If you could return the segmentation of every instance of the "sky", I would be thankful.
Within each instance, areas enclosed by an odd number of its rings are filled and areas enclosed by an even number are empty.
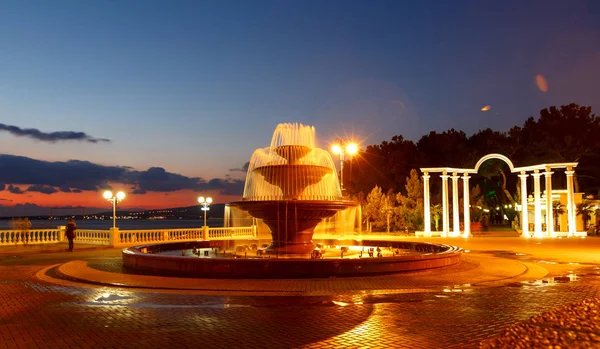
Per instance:
[[[363,145],[378,144],[398,134],[414,141],[433,130],[461,129],[469,135],[487,127],[503,132],[552,105],[575,103],[600,109],[600,1],[330,1],[326,0],[284,1],[152,1],[5,0],[0,3],[0,190],[0,215],[11,215],[41,207],[111,207],[102,197],[103,189],[122,190],[128,194],[121,207],[147,209],[194,205],[199,195],[212,196],[218,204],[240,199],[245,176],[244,167],[255,149],[268,146],[277,123],[296,122],[315,126],[320,147],[327,148],[336,137],[357,139]]]

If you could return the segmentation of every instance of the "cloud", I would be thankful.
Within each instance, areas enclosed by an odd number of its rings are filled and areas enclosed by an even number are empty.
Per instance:
[[[78,193],[82,191],[96,191],[104,189],[110,189],[110,183],[122,183],[132,186],[132,194],[144,194],[148,192],[172,192],[180,190],[206,191],[217,190],[226,195],[242,195],[244,181],[227,178],[215,178],[207,181],[199,177],[189,177],[179,174],[169,172],[160,167],[152,167],[145,171],[138,171],[126,166],[106,166],[93,163],[87,161],[73,160],[62,162],[52,162],[5,154],[0,154],[0,183],[10,183],[8,190],[14,194],[23,194],[22,190],[14,185],[29,185],[27,191],[50,194],[60,191]]]
[[[236,172],[247,172],[249,166],[249,162],[246,162],[241,168],[237,168],[229,169],[229,171]]]
[[[10,193],[15,194],[23,194],[24,192],[18,187],[14,186],[11,184],[10,184],[7,189]]]
[[[31,185],[42,185],[84,190],[96,190],[107,187],[109,182],[118,182],[123,176],[127,169],[122,167],[98,165],[87,161],[71,160],[64,162],[52,162],[5,154],[0,154],[0,183],[20,184]]]
[[[188,177],[178,174],[167,172],[164,168],[158,167],[152,167],[145,171],[129,171],[123,174],[123,179],[125,183],[134,184],[137,191],[141,193],[145,191],[164,192],[169,192],[187,189],[197,190],[202,187],[203,179],[196,177]]]
[[[84,141],[92,143],[105,142],[110,142],[110,140],[102,138],[95,138],[83,132],[69,131],[58,131],[47,133],[32,128],[28,129],[23,129],[17,126],[9,125],[0,123],[0,131],[6,131],[16,136],[32,138],[36,140],[53,143],[59,141],[68,141],[72,140],[79,141]]]
[[[226,195],[240,195],[240,197],[243,193],[244,188],[245,184],[245,181],[241,180],[226,180],[228,181],[224,181],[222,191],[221,189],[221,194]]]
[[[32,185],[28,187],[26,191],[29,192],[39,192],[45,194],[52,194],[57,192],[59,191],[55,188],[51,186],[36,184],[37,185]]]

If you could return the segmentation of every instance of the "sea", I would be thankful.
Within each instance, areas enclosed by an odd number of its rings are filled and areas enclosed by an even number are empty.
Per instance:
[[[121,230],[137,230],[160,229],[197,228],[203,227],[203,220],[188,220],[116,220],[116,226]],[[85,220],[79,219],[75,221],[78,229],[107,230],[113,226],[113,220]],[[31,229],[43,229],[56,228],[59,226],[67,225],[68,220],[31,220],[32,225]],[[210,227],[223,227],[223,219],[208,219],[206,224]],[[11,220],[0,220],[0,230],[6,230],[11,229]]]

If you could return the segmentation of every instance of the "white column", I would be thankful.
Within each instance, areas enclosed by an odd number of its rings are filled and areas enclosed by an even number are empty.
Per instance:
[[[567,196],[568,232],[568,237],[574,236],[576,229],[576,220],[574,202],[574,186],[573,179],[574,171],[569,167],[565,173],[567,177]]]
[[[448,195],[448,176],[445,171],[441,176],[442,180],[442,202],[443,218],[443,222],[442,237],[446,237],[449,232],[449,218]]]
[[[534,217],[534,237],[542,237],[542,227],[541,204],[541,196],[540,179],[541,173],[539,173],[539,170],[534,170],[536,171],[532,175],[534,179],[534,202],[535,206]]]
[[[551,177],[552,173],[548,167],[546,172],[544,172],[545,178],[546,203],[546,237],[554,237],[556,236],[554,232],[553,223],[553,212],[552,189],[552,184]]]
[[[431,236],[431,224],[430,203],[430,196],[429,181],[430,175],[429,177],[428,172],[424,172],[423,178],[424,190],[424,236]]]
[[[463,182],[463,200],[464,208],[463,206],[464,212],[464,228],[463,237],[469,237],[470,233],[470,192],[468,180],[469,178],[468,173],[464,173],[463,178],[462,176]]]
[[[522,231],[522,236],[529,238],[530,236],[528,229],[529,228],[528,215],[527,187],[527,182],[526,182],[528,175],[522,170],[520,175],[519,173],[519,177],[521,180],[521,199],[522,213],[521,217]]]
[[[453,202],[452,206],[453,208],[453,232],[452,236],[460,236],[460,224],[459,209],[458,186],[458,180],[460,177],[454,172],[451,178],[452,178],[452,182]]]

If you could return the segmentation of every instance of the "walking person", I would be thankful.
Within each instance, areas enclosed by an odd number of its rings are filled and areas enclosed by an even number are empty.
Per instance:
[[[66,236],[69,242],[69,246],[68,251],[72,252],[73,250],[73,241],[75,238],[76,224],[72,217],[71,219],[70,217],[67,227],[66,232]]]

